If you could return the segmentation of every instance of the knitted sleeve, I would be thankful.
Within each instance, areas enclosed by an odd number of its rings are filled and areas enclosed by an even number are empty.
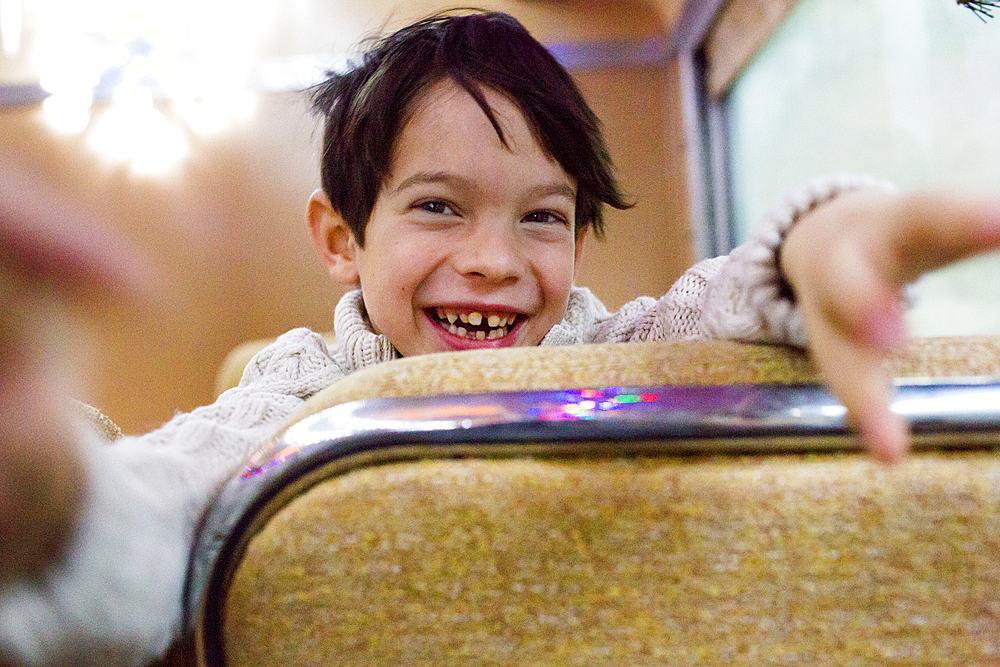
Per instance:
[[[179,631],[184,577],[197,521],[220,487],[305,398],[342,376],[320,335],[297,329],[281,337],[251,361],[240,386],[224,393],[215,403],[178,416],[159,429],[142,437],[122,437],[109,444],[96,436],[93,430],[81,427],[80,440],[90,485],[78,527],[66,556],[37,580],[20,580],[0,590],[0,662],[29,665],[143,665],[164,652]]]
[[[706,286],[701,315],[701,329],[707,338],[722,338],[752,342],[793,344],[802,347],[807,346],[807,336],[800,312],[795,304],[792,290],[781,274],[778,261],[780,248],[785,238],[798,220],[817,207],[844,193],[864,188],[874,188],[889,192],[894,191],[894,186],[866,175],[841,174],[817,178],[793,193],[768,213],[752,232],[746,243],[733,250],[715,278]]]
[[[792,291],[781,274],[778,263],[780,247],[788,233],[799,219],[820,205],[845,192],[870,187],[891,191],[893,186],[868,176],[842,174],[815,179],[787,197],[761,220],[745,243],[732,251],[729,256],[705,260],[690,268],[659,300],[643,297],[625,305],[615,314],[593,317],[593,327],[585,342],[619,342],[657,340],[729,339],[750,342],[780,343],[807,346],[807,337]]]
[[[703,298],[708,284],[718,273],[727,258],[721,257],[702,261],[686,271],[662,298],[641,297],[624,305],[616,313],[595,316],[593,328],[582,342],[595,343],[612,343],[657,340],[695,340],[707,338],[701,327]]]

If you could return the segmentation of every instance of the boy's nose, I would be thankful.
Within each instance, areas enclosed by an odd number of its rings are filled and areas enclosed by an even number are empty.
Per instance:
[[[497,224],[480,224],[473,233],[467,235],[458,251],[453,255],[453,263],[456,270],[463,275],[480,278],[490,282],[503,282],[521,277],[524,270],[524,261],[515,232],[507,225]]]

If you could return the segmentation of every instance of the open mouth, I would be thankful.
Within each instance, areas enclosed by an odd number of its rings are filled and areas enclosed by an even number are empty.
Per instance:
[[[429,311],[430,315],[441,328],[456,336],[473,340],[494,340],[505,337],[522,318],[519,314],[511,313],[454,310],[445,308],[436,308]]]

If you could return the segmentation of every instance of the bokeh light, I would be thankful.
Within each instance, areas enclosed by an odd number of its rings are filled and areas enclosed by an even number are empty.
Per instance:
[[[131,0],[22,0],[33,29],[31,60],[42,88],[50,95],[43,104],[43,118],[55,130],[64,133],[86,133],[88,144],[105,158],[129,164],[136,173],[159,174],[182,161],[189,147],[187,134],[208,135],[222,131],[252,114],[256,99],[248,84],[259,42],[266,33],[281,3],[265,0],[187,0],[169,3],[135,2]]]

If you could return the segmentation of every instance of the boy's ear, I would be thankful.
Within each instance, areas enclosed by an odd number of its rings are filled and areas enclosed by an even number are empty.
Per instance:
[[[334,210],[326,194],[321,190],[317,190],[311,196],[308,205],[307,216],[313,244],[330,275],[337,282],[346,286],[354,286],[360,280],[356,261],[359,248],[350,229],[341,215]]]

